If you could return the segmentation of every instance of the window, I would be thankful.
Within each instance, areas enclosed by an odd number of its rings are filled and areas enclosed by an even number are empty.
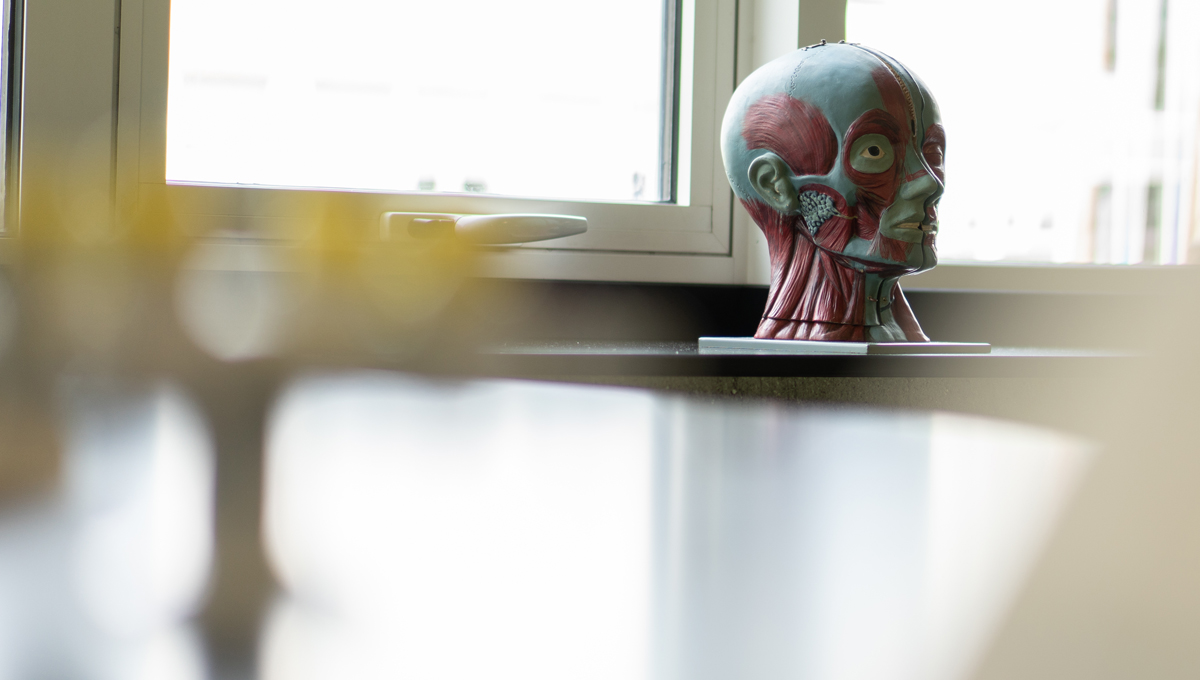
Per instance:
[[[1200,21],[1197,3],[1180,0],[1020,0],[964,3],[939,0],[848,0],[847,37],[890,53],[923,77],[939,101],[947,134],[947,189],[940,211],[945,228],[938,239],[943,260],[1072,263],[1178,263],[1186,261],[1196,222],[1197,122],[1200,118],[1200,55],[1185,27]],[[920,36],[937,36],[936,40],[912,40]]]
[[[672,201],[675,41],[673,0],[610,0],[604,4],[527,0],[464,0],[448,3],[348,0],[337,5],[286,0],[173,0],[169,71],[166,179],[172,182],[487,194],[577,200],[668,202]]]
[[[995,262],[1145,262],[1149,186],[1161,183],[1156,261],[1183,262],[1196,224],[1195,171],[1200,68],[1185,29],[1196,22],[1197,3],[1168,0],[1168,22],[1160,23],[1162,4],[1127,0],[1056,0],[1048,5],[987,10],[1023,18],[1015,31],[967,31],[991,15],[971,13],[981,5],[919,0],[681,0],[678,4],[679,64],[674,203],[654,203],[652,192],[624,200],[573,200],[462,193],[458,177],[407,177],[405,192],[300,190],[166,183],[170,0],[114,0],[114,4],[39,0],[25,9],[21,147],[21,224],[34,225],[40,220],[27,196],[57,195],[76,221],[102,220],[96,197],[115,197],[118,219],[153,194],[168,194],[186,228],[269,240],[294,238],[307,221],[336,201],[348,227],[374,232],[384,211],[485,213],[530,212],[579,214],[589,218],[589,233],[569,239],[495,251],[488,259],[490,273],[516,277],[709,283],[765,283],[769,275],[762,236],[731,198],[715,139],[726,102],[736,82],[762,63],[801,43],[836,34],[844,13],[851,38],[891,51],[926,79],[942,101],[946,116],[965,115],[968,123],[989,118],[989,111],[954,114],[953,96],[934,62],[963,62],[942,57],[952,52],[987,58],[989,35],[1032,35],[1042,60],[1075,86],[1106,83],[1105,115],[1138,107],[1128,136],[1077,146],[1060,162],[1027,162],[1018,178],[1028,193],[1017,192],[999,165],[983,169],[1004,182],[969,181],[978,176],[967,168],[987,136],[963,130],[950,135],[951,184],[944,213],[943,265],[911,282],[910,288],[1096,289],[1095,278],[1076,269],[978,266]],[[939,41],[888,43],[909,20],[943,22]],[[1003,97],[1059,95],[1011,81],[1001,69],[983,68]],[[1164,25],[1163,112],[1154,112],[1156,36]],[[1046,103],[1046,122],[1062,130],[1071,117]],[[984,201],[1021,210],[970,212]],[[1115,165],[1092,162],[1114,148],[1122,151]],[[1089,37],[1083,49],[1071,42],[1080,22]],[[460,180],[482,179],[484,188],[500,190],[488,177],[466,177]],[[1046,200],[1049,185],[1063,196],[1060,202]],[[1141,92],[1136,98],[1123,98],[1126,86]],[[634,177],[619,180],[632,194]],[[1003,54],[1022,56],[1005,43]]]
[[[194,44],[183,38],[173,46],[168,42],[172,10],[169,0],[122,0],[119,130],[117,145],[117,197],[126,211],[150,192],[166,192],[186,227],[213,233],[287,238],[303,231],[303,223],[335,200],[348,227],[376,233],[383,211],[477,213],[552,213],[582,215],[590,220],[588,233],[566,239],[499,251],[488,260],[493,271],[501,274],[540,277],[732,281],[735,274],[731,254],[730,196],[716,142],[720,120],[734,84],[735,0],[682,0],[672,5],[678,28],[678,115],[669,121],[674,128],[674,200],[654,202],[666,193],[655,173],[664,155],[659,147],[659,120],[651,120],[635,164],[615,172],[610,189],[575,191],[565,184],[522,185],[485,169],[412,167],[388,181],[360,181],[355,169],[335,178],[289,180],[286,172],[249,179],[266,183],[365,185],[338,192],[235,186],[244,176],[212,174],[199,162],[168,155],[168,144],[196,113],[167,111],[171,87],[181,85],[172,97],[194,97],[197,91],[219,85],[230,91],[271,87],[251,73],[212,69],[207,74],[189,65]],[[349,98],[386,97],[386,81],[359,73],[325,75],[318,67],[305,85],[314,97],[320,84]],[[568,145],[551,146],[542,156],[556,180],[584,160]],[[179,21],[195,20],[195,1],[178,0]],[[661,79],[662,58],[657,51],[645,81]],[[656,33],[662,34],[662,4],[656,13],[645,12]],[[168,71],[166,58],[179,50],[181,71]],[[442,26],[439,45],[453,46],[452,33]],[[303,14],[289,5],[274,18]],[[195,180],[227,182],[223,185],[202,184]],[[239,3],[242,8],[275,5]],[[390,31],[399,41],[404,30]],[[241,44],[253,46],[249,35]]]

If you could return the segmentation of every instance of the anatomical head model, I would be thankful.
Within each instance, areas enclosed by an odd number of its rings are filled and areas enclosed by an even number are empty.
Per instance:
[[[795,51],[759,68],[738,87],[725,114],[722,133],[724,164],[734,191],[767,238],[772,272],[768,302],[756,338],[885,342],[927,341],[896,282],[900,276],[929,269],[936,265],[937,204],[944,187],[943,161],[945,138],[935,101],[923,83],[894,58],[860,45],[823,43]]]

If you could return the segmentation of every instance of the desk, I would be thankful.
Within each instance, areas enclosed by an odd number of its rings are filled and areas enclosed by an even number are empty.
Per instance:
[[[284,594],[269,607],[257,644],[259,678],[711,678],[961,678],[980,653],[1090,458],[1084,442],[1045,430],[999,421],[940,413],[701,402],[639,390],[495,380],[433,381],[385,371],[305,377],[289,384],[276,402],[267,428],[264,529],[266,551]],[[145,580],[92,578],[86,601],[54,610],[82,621],[69,636],[50,626],[0,661],[76,677],[102,677],[120,656],[125,669],[166,663],[158,677],[197,677],[205,665],[184,616],[202,595],[198,582],[176,584],[171,598],[149,597],[165,576],[208,564],[203,530],[178,533],[153,523],[165,516],[136,498],[187,500],[206,516],[195,473],[207,470],[206,436],[178,394],[126,395],[127,408],[113,408],[111,398],[80,404],[68,468],[93,475],[44,508],[39,531],[53,536],[60,553],[88,540],[110,574],[134,566]],[[75,498],[108,488],[110,506],[129,508],[123,531],[80,531],[103,517]],[[142,628],[121,628],[119,595],[127,601],[168,603],[144,616]],[[14,519],[0,547],[36,566],[37,549],[23,542]],[[196,508],[175,502],[175,522],[195,521]],[[194,474],[146,475],[182,467]]]

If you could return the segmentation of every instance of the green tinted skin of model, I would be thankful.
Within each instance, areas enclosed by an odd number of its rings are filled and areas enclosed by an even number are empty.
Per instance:
[[[880,342],[926,340],[896,283],[903,275],[925,271],[936,266],[937,206],[944,189],[944,140],[938,107],[925,85],[897,61],[880,52],[856,45],[815,45],[764,66],[739,87],[725,119],[723,149],[731,184],[740,199],[761,201],[782,215],[801,216],[799,232],[841,266],[859,272],[863,289],[861,318],[866,340]],[[753,148],[744,140],[748,111],[754,103],[781,91],[819,111],[836,137],[836,157],[827,173],[799,174],[771,149]],[[804,205],[819,205],[833,203],[832,216],[855,222],[851,236],[834,247],[822,242],[821,229],[828,229],[829,211],[816,217],[804,213]],[[806,128],[791,137],[780,133],[779,139],[819,139],[819,135]]]

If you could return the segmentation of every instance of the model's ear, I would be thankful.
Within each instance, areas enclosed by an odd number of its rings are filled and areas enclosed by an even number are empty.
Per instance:
[[[775,154],[769,152],[753,160],[749,168],[749,181],[754,190],[770,207],[783,214],[795,213],[799,207],[797,195],[792,183],[790,170],[781,158]]]

